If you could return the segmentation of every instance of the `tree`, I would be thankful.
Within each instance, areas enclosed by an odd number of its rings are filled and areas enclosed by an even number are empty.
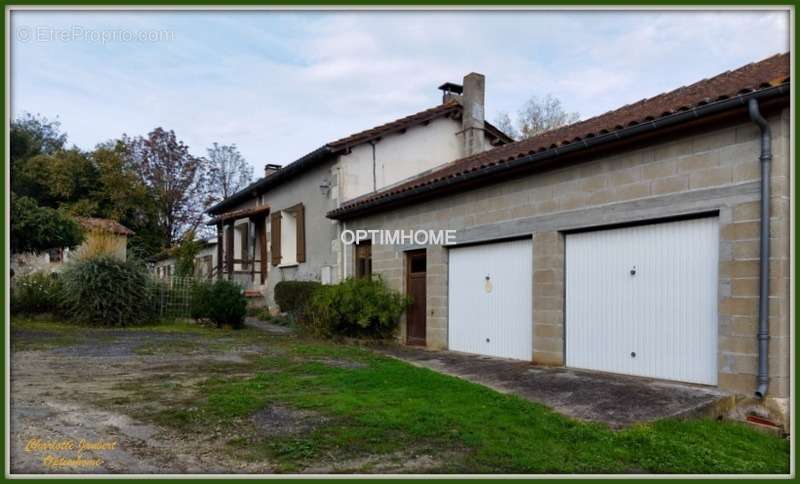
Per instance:
[[[32,252],[39,252],[54,248],[75,247],[83,241],[83,233],[81,228],[75,220],[62,212],[49,207],[41,207],[31,197],[19,197],[12,191],[11,198],[11,235],[10,240],[12,253]]]
[[[515,140],[519,140],[520,138],[519,132],[517,130],[508,113],[502,112],[497,115],[495,122],[495,126],[503,132],[510,137]]]
[[[69,210],[74,214],[90,216],[94,210],[93,205],[88,202],[98,185],[98,173],[89,156],[78,148],[74,147],[66,150],[60,149],[52,153],[36,155],[27,159],[18,161],[13,177],[13,189],[20,196],[26,196],[36,199],[40,205],[55,208],[64,206],[81,208]]]
[[[50,121],[42,116],[26,113],[10,122],[10,156],[11,186],[13,191],[22,196],[31,196],[38,200],[39,191],[45,191],[40,184],[36,183],[36,178],[29,175],[38,173],[33,169],[28,168],[29,161],[41,156],[49,156],[64,148],[66,141],[66,134],[60,132],[60,123],[56,121]],[[41,158],[38,162],[44,162]],[[36,163],[40,166],[44,163]]]
[[[98,144],[90,156],[98,172],[98,187],[93,196],[98,216],[116,220],[135,232],[128,240],[129,251],[141,258],[145,259],[160,252],[165,246],[158,220],[158,212],[154,197],[132,165],[128,161],[125,144],[120,139]]]
[[[60,121],[50,121],[46,117],[24,113],[10,123],[10,151],[12,165],[17,161],[41,154],[51,154],[58,150],[63,149],[66,143],[66,133],[60,132]]]
[[[158,222],[165,245],[170,246],[177,242],[186,231],[195,230],[201,222],[205,210],[210,204],[207,187],[206,160],[190,155],[188,146],[177,139],[174,131],[167,131],[159,127],[151,132],[145,137],[130,138],[123,136],[127,159],[155,200]]]
[[[517,114],[516,123],[512,123],[507,113],[500,113],[497,118],[498,127],[505,130],[514,139],[528,139],[548,131],[576,122],[580,116],[578,112],[567,112],[559,99],[548,93],[544,98],[540,99],[533,95],[522,107]]]
[[[213,202],[218,202],[227,198],[245,187],[251,182],[253,175],[253,168],[248,164],[235,145],[220,145],[215,142],[212,147],[207,149],[209,166],[208,167],[210,196]]]
[[[190,277],[194,275],[195,269],[195,259],[201,248],[201,243],[195,239],[195,235],[194,231],[189,231],[184,235],[179,244],[172,249],[172,254],[176,259],[176,276],[181,277]]]

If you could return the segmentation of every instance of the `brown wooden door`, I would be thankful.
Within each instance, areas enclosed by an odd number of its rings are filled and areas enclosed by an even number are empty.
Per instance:
[[[407,312],[407,343],[415,345],[426,345],[426,252],[422,250],[407,253],[407,293],[412,299],[412,303]]]

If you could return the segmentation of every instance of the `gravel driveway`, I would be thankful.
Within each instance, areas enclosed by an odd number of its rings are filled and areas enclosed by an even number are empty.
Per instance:
[[[193,384],[212,374],[240,374],[247,371],[247,362],[267,351],[262,343],[249,344],[238,334],[233,338],[142,330],[83,330],[69,335],[44,330],[12,329],[11,386],[11,473],[18,474],[60,473],[267,473],[271,471],[269,463],[254,464],[237,460],[218,451],[225,433],[210,432],[199,439],[187,439],[173,431],[140,421],[133,417],[138,409],[126,405],[125,383],[135,384],[143,379],[174,387],[174,397],[191,402]],[[267,328],[246,330],[262,334]],[[152,402],[153,406],[170,402]]]

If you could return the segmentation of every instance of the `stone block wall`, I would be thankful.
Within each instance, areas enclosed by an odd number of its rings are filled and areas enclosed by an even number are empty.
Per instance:
[[[751,123],[745,122],[661,142],[635,150],[617,153],[570,166],[486,186],[348,221],[348,228],[385,229],[456,229],[459,243],[531,235],[534,240],[533,302],[534,362],[549,365],[564,365],[564,231],[621,223],[650,221],[699,213],[718,212],[720,233],[719,277],[718,378],[720,387],[747,395],[753,394],[757,369],[756,327],[758,315],[759,153],[759,130]],[[789,174],[789,109],[770,118],[773,140],[771,244],[770,341],[771,398],[789,397]],[[428,346],[445,349],[447,342],[447,248],[428,245]],[[404,289],[404,251],[421,247],[374,247],[373,268],[399,289]]]

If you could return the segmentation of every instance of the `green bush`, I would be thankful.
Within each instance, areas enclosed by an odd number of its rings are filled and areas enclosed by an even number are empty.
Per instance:
[[[121,326],[141,324],[153,320],[156,312],[154,303],[151,298],[151,284],[149,275],[144,265],[134,260],[123,261],[109,255],[99,255],[91,258],[75,260],[67,264],[62,276],[64,291],[64,307],[67,315],[79,322],[108,326]]]
[[[192,285],[191,292],[190,315],[194,320],[206,319],[210,318],[210,304],[212,296],[211,294],[213,283],[206,281],[197,281]]]
[[[268,321],[274,318],[273,317],[268,307],[249,307],[247,310],[247,315],[258,319],[262,321]]]
[[[299,321],[302,327],[317,336],[328,337],[338,335],[355,337],[388,338],[396,333],[400,316],[410,302],[408,298],[388,288],[380,277],[370,279],[348,279],[339,284],[322,286],[313,294]]]
[[[16,277],[12,280],[11,289],[11,309],[12,313],[25,314],[58,313],[61,308],[61,302],[63,295],[63,288],[61,279],[57,273],[49,273],[42,271],[38,271],[25,275]]]
[[[293,313],[301,312],[316,290],[322,286],[319,282],[309,281],[282,281],[276,284],[274,293],[276,302],[282,312]]]
[[[219,327],[229,325],[237,329],[243,327],[244,319],[247,313],[247,302],[241,287],[230,281],[222,280],[218,280],[211,285],[207,294],[207,301],[205,305],[206,316]]]

